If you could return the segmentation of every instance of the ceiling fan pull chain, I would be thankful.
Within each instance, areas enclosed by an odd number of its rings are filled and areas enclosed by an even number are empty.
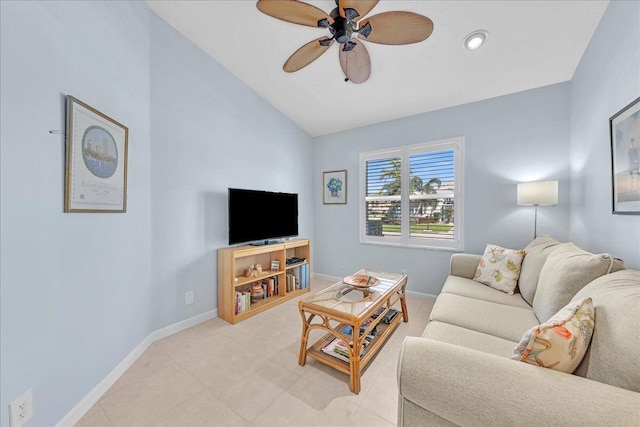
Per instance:
[[[345,58],[345,78],[344,81],[347,82],[349,81],[349,79],[347,75],[346,74],[349,74],[346,71],[347,69],[348,71],[348,58],[349,57]]]

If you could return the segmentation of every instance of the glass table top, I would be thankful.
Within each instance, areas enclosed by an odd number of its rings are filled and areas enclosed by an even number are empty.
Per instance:
[[[376,271],[367,269],[363,269],[354,274],[357,275],[368,275],[376,278],[380,281],[375,286],[371,286],[367,288],[361,288],[355,287],[346,283],[342,280],[315,294],[303,299],[303,305],[311,304],[317,307],[321,307],[349,314],[353,316],[358,317],[368,309],[372,305],[399,289],[406,275],[402,274]]]

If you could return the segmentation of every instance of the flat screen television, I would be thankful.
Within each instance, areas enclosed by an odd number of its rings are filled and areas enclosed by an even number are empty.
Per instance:
[[[298,236],[298,195],[294,193],[273,192],[247,189],[228,188],[228,221],[229,245],[242,243],[263,244],[268,244],[270,239],[279,239]]]

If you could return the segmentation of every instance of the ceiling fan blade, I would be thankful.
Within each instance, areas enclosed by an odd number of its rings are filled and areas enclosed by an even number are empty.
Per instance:
[[[339,3],[341,16],[345,17],[344,9],[350,8],[355,9],[358,13],[360,15],[351,20],[357,22],[357,21],[365,17],[377,4],[380,0],[340,0]]]
[[[433,22],[428,18],[422,15],[411,12],[403,11],[393,11],[380,13],[364,19],[359,24],[360,29],[369,23],[371,27],[371,31],[367,38],[360,34],[359,37],[369,42],[390,45],[399,45],[415,43],[422,41],[429,37],[433,30]]]
[[[371,69],[370,57],[367,50],[362,42],[351,38],[350,43],[356,44],[351,51],[344,51],[342,45],[339,50],[339,58],[342,69],[347,78],[352,82],[358,84],[365,82],[369,78]]]
[[[284,71],[289,73],[297,71],[310,64],[324,53],[335,41],[326,37],[321,37],[302,46],[291,55],[283,66]],[[322,44],[320,42],[322,41],[326,41]]]
[[[281,20],[297,24],[314,27],[318,27],[318,22],[326,18],[330,24],[334,21],[330,16],[320,9],[312,5],[296,0],[259,0],[256,5],[261,12],[265,14]]]

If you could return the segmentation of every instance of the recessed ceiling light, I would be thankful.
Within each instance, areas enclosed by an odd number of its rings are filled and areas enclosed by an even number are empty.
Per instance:
[[[485,30],[478,30],[471,33],[464,38],[464,44],[467,49],[472,50],[478,49],[488,39],[489,33]]]

